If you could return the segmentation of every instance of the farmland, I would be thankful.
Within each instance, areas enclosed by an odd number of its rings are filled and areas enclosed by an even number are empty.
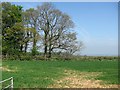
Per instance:
[[[2,60],[0,70],[2,73],[2,82],[0,79],[0,88],[5,88],[10,82],[5,80],[11,77],[11,88],[27,88],[117,88],[118,84],[120,84],[118,81],[119,77],[118,76],[118,71],[120,72],[118,68],[118,37],[117,23],[118,12],[117,7],[118,9],[118,4],[114,3],[115,4],[104,3],[106,4],[100,3],[101,4],[96,3],[90,4],[92,3],[68,3],[58,2],[61,4],[49,2],[32,2],[32,4],[28,2],[22,3],[1,2],[1,10],[0,15],[1,23],[1,29],[2,33],[0,46],[1,54],[0,56]],[[14,85],[12,84],[14,80]]]
[[[33,88],[31,87],[38,88],[45,88],[49,87],[56,88],[70,88],[68,87],[74,88],[78,87],[81,88],[81,87],[85,88],[89,87],[91,88],[112,87],[116,87],[114,86],[118,84],[118,64],[117,60],[106,60],[98,61],[100,60],[88,61],[74,61],[76,60],[68,61],[34,61],[36,60],[28,61],[20,61],[15,60],[11,61],[3,61],[2,66],[3,73],[2,74],[2,78],[5,79],[11,77],[11,76],[14,77],[14,87],[17,88]],[[88,83],[88,85],[86,85],[86,87],[84,83]],[[89,85],[90,83],[93,85]]]

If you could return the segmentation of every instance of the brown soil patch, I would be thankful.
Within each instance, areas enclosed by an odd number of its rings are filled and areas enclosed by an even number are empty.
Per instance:
[[[81,72],[70,70],[65,70],[64,73],[65,73],[65,77],[61,78],[63,79],[58,80],[54,80],[55,82],[55,84],[49,86],[48,88],[116,88],[119,86],[115,85],[107,85],[103,84],[103,81],[99,80],[95,80],[95,76],[96,77],[100,75],[102,75],[102,73],[98,72]]]
[[[12,70],[6,67],[0,67],[0,71],[6,71],[11,72],[15,72],[15,70]]]

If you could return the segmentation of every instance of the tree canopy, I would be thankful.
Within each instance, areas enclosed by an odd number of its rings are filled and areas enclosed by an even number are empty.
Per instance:
[[[17,6],[7,2],[7,3],[2,2],[2,42],[3,44],[2,49],[3,47],[2,51],[4,55],[17,54],[14,52],[17,52],[22,53],[22,52],[26,53],[30,50],[28,50],[29,46],[30,46],[33,57],[34,56],[38,53],[38,49],[42,51],[39,51],[44,53],[44,58],[51,58],[53,52],[61,52],[61,53],[65,52],[72,55],[83,47],[83,43],[82,42],[77,40],[76,33],[73,29],[75,25],[74,24],[74,23],[69,15],[63,12],[56,8],[55,7],[53,4],[49,3],[44,3],[40,6],[37,7],[37,9],[31,8],[24,11],[21,6]]]

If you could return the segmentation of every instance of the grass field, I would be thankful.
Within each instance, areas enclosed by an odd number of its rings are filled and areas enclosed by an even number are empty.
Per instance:
[[[117,60],[111,61],[108,60],[104,61],[3,61],[2,66],[3,64],[3,69],[2,78],[5,79],[11,77],[11,76],[14,77],[14,87],[19,88],[17,87],[28,88],[37,87],[41,88],[45,88],[55,84],[57,80],[61,80],[62,78],[66,76],[65,71],[66,70],[70,71],[83,72],[84,74],[85,75],[79,74],[77,75],[80,76],[80,75],[84,76],[88,75],[87,79],[101,80],[103,85],[104,84],[108,85],[110,84],[115,85],[113,84],[118,84],[118,64]],[[95,73],[101,73],[100,75],[96,76],[92,76],[89,74],[97,72]],[[71,73],[70,72],[72,78],[73,75],[72,72]]]

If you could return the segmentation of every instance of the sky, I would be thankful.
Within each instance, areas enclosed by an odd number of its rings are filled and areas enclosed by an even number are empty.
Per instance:
[[[82,41],[84,43],[85,47],[81,52],[78,52],[78,54],[94,56],[114,56],[118,55],[118,3],[116,2],[52,2],[52,3],[55,7],[63,12],[68,14],[72,19],[75,24],[75,27],[72,29],[76,32],[77,32],[78,41]],[[43,4],[40,2],[12,2],[12,4],[20,5],[23,6],[24,11],[25,10],[31,8],[36,8],[37,6]]]

